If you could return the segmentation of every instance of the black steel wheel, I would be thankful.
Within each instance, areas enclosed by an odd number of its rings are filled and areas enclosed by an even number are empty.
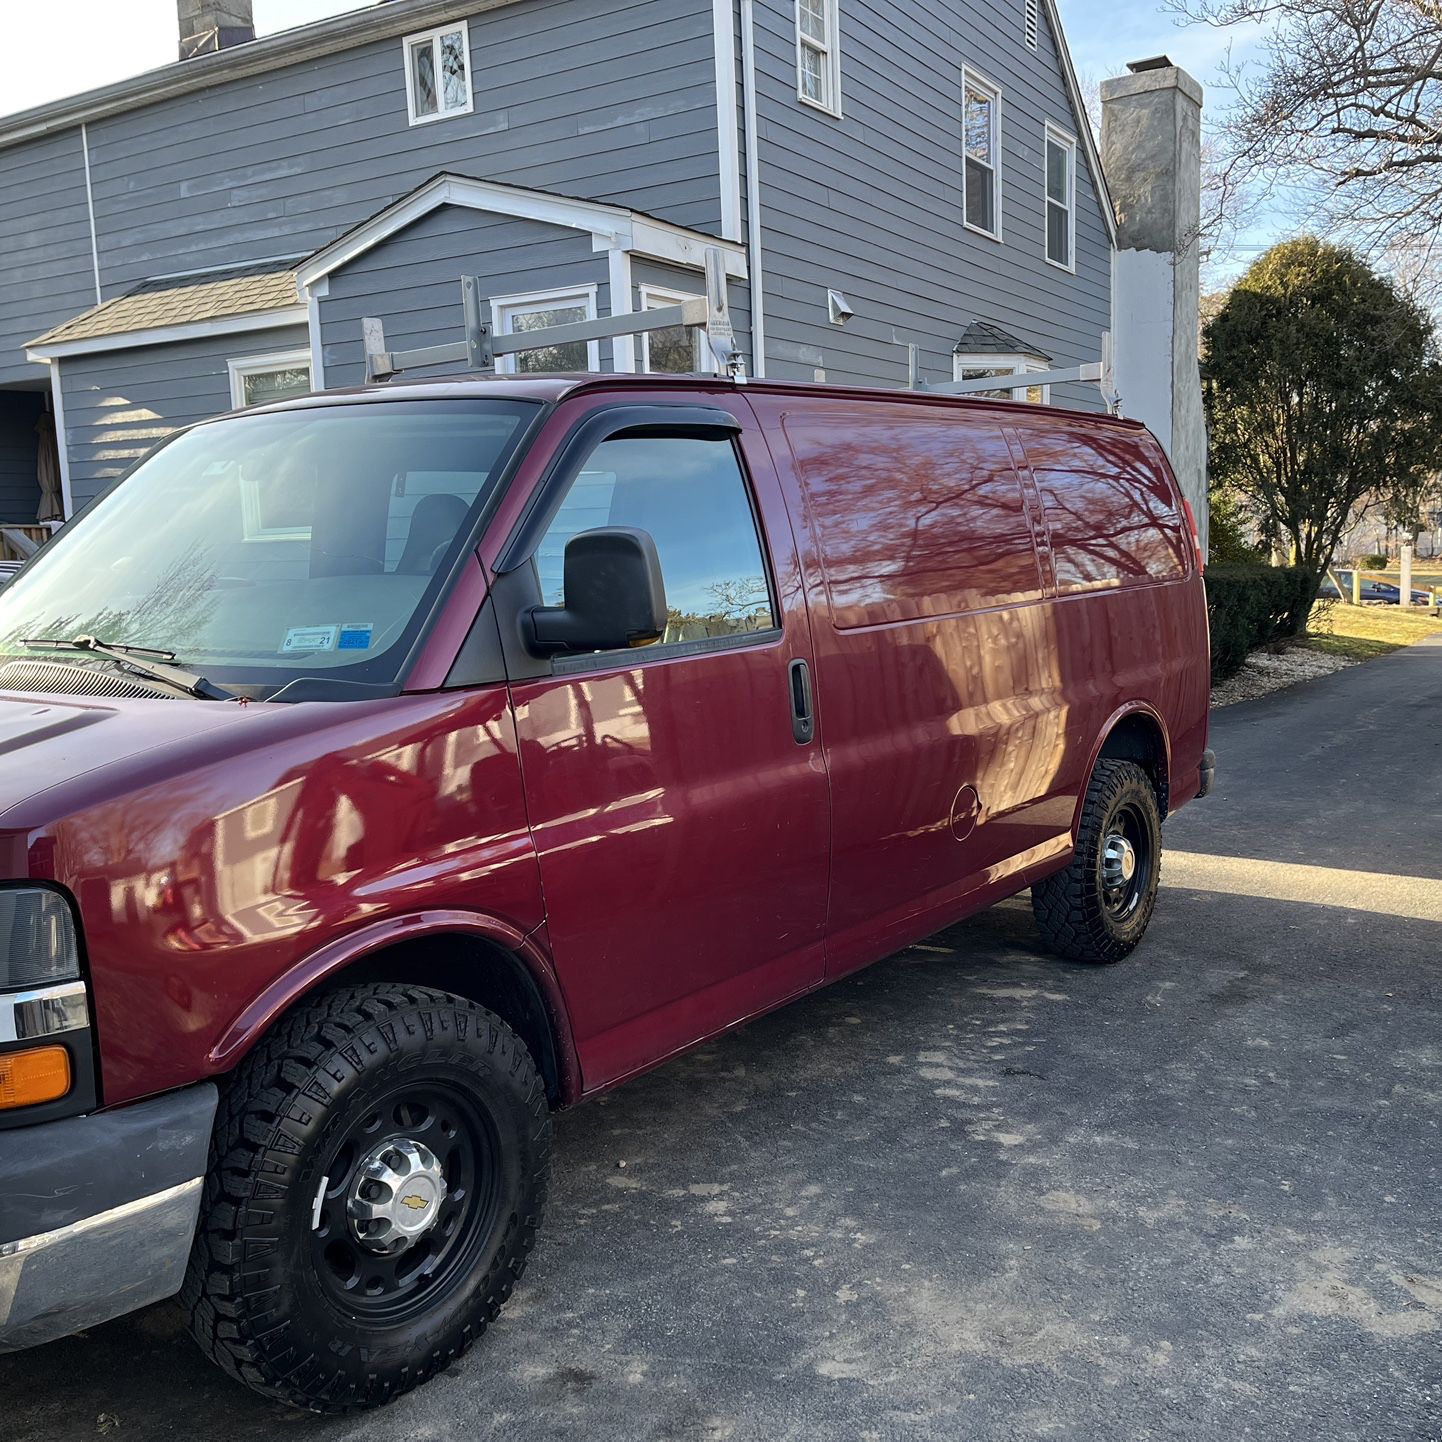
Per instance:
[[[1133,951],[1144,935],[1154,908],[1160,878],[1161,820],[1155,791],[1145,771],[1133,762],[1105,758],[1097,763],[1084,800],[1073,857],[1067,868],[1033,885],[1031,892],[1033,911],[1042,937],[1051,950],[1070,959],[1101,964],[1116,962]]]
[[[499,1018],[462,998],[415,987],[380,985],[339,990],[291,1014],[242,1066],[221,1102],[200,1221],[181,1300],[200,1346],[237,1378],[269,1396],[315,1411],[341,1412],[378,1404],[419,1384],[460,1355],[498,1314],[525,1268],[540,1221],[549,1171],[550,1123],[544,1088],[524,1044]]]

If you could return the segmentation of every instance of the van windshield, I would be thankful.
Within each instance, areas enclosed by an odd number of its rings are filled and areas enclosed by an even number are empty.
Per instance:
[[[70,660],[69,653],[23,646],[23,640],[94,636],[109,644],[160,649],[221,686],[266,695],[296,679],[317,675],[368,683],[393,683],[482,507],[536,410],[534,403],[496,400],[397,400],[228,417],[184,432],[144,461],[71,523],[0,594],[0,656]]]

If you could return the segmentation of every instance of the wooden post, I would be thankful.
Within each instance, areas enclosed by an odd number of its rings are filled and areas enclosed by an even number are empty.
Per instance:
[[[1359,565],[1354,565],[1352,576],[1352,605],[1361,606],[1361,595],[1362,573]]]
[[[1414,542],[1411,532],[1406,531],[1401,541],[1400,579],[1399,590],[1399,607],[1408,608],[1411,604]]]

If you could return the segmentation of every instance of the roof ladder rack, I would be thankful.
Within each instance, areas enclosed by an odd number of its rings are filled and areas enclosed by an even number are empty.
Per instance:
[[[388,350],[381,319],[368,317],[361,320],[368,383],[385,381],[408,370],[433,365],[461,365],[475,371],[495,373],[497,358],[561,345],[630,336],[680,326],[701,330],[720,373],[744,381],[744,359],[737,350],[731,317],[723,252],[715,246],[705,249],[705,295],[676,305],[549,327],[512,335],[496,335],[490,302],[482,298],[480,279],[470,274],[461,278],[465,341],[404,350]]]

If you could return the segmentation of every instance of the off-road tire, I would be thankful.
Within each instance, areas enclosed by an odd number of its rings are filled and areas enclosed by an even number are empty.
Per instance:
[[[459,1357],[497,1316],[524,1271],[541,1219],[548,1179],[551,1138],[548,1102],[531,1054],[499,1017],[460,997],[415,986],[380,984],[334,991],[288,1015],[242,1064],[221,1098],[198,1227],[180,1300],[200,1347],[233,1377],[271,1398],[317,1412],[346,1412],[382,1403],[418,1385]],[[344,1303],[315,1260],[327,1160],[334,1162],[338,1139],[354,1150],[356,1127],[369,1124],[410,1087],[452,1088],[483,1129],[494,1128],[485,1191],[477,1180],[472,1227],[461,1214],[447,1235],[466,1239],[463,1245],[434,1238],[435,1247],[457,1246],[444,1291],[424,1279],[409,1304],[419,1312],[396,1321],[343,1313]]]
[[[1067,959],[1096,964],[1113,964],[1128,955],[1142,939],[1154,909],[1160,876],[1161,822],[1155,791],[1146,773],[1134,762],[1105,758],[1098,762],[1090,780],[1080,819],[1073,859],[1067,868],[1032,885],[1032,908],[1045,945]],[[1122,917],[1109,902],[1103,880],[1103,853],[1107,837],[1122,815],[1140,828],[1146,839],[1145,873],[1139,865],[1134,909]]]

